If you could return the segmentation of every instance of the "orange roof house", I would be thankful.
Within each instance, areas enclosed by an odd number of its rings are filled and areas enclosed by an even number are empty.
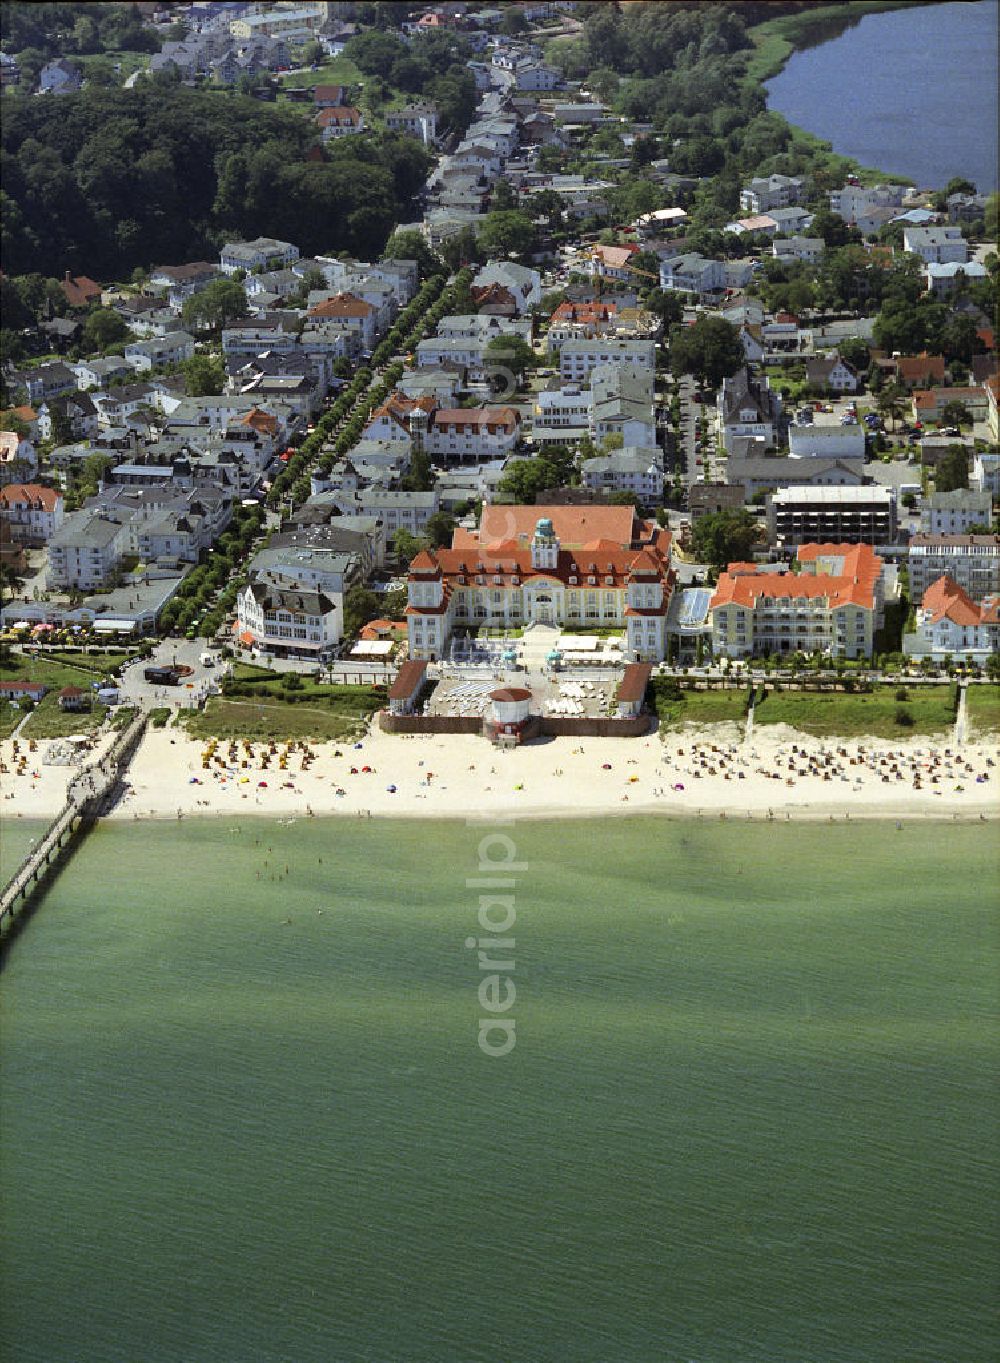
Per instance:
[[[639,248],[634,243],[620,246],[599,244],[592,247],[590,253],[591,260],[598,271],[605,270],[623,270],[629,263],[632,257],[639,253]]]
[[[983,607],[973,601],[961,587],[948,575],[942,575],[925,590],[919,610],[924,613],[928,623],[934,624],[946,618],[956,624],[967,626],[980,624]]]
[[[945,378],[945,361],[943,355],[932,355],[925,351],[916,356],[897,356],[895,362],[895,370],[898,381],[908,387],[919,385],[924,386],[935,383],[943,383]]]
[[[61,283],[61,287],[67,300],[71,307],[86,307],[99,300],[102,293],[102,286],[88,277],[82,276],[73,277],[68,269]]]
[[[654,661],[666,655],[665,623],[675,577],[670,565],[670,533],[637,518],[632,507],[580,505],[547,507],[535,505],[485,505],[479,534],[455,529],[451,547],[421,551],[410,565],[408,617],[410,656],[440,656],[455,622],[478,619],[487,613],[514,625],[534,620],[551,623],[605,621],[613,617],[626,627],[628,652],[642,661]]]
[[[350,293],[343,292],[323,300],[312,307],[308,313],[309,317],[318,319],[343,318],[351,318],[368,319],[375,311],[374,306]]]
[[[240,418],[238,424],[252,428],[262,434],[275,435],[278,429],[278,420],[276,416],[259,408],[255,407],[243,417]]]

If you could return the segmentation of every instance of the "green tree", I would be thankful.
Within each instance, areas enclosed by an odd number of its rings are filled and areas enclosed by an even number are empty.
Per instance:
[[[122,345],[131,335],[123,318],[112,309],[99,308],[91,312],[86,319],[81,334],[81,343],[86,351],[104,351],[112,347]]]
[[[723,318],[703,315],[690,327],[675,326],[670,333],[670,353],[672,370],[676,374],[693,374],[701,383],[716,389],[724,379],[736,373],[745,363],[745,355],[737,328]]]
[[[181,315],[186,324],[207,327],[214,330],[220,330],[233,320],[246,316],[249,310],[245,290],[242,285],[229,278],[220,278],[212,282],[185,301]]]
[[[528,21],[523,12],[514,7],[509,6],[504,11],[500,24],[500,31],[507,36],[515,36],[527,32],[530,26]]]
[[[908,398],[907,391],[898,383],[894,382],[883,387],[877,395],[876,406],[880,415],[884,419],[890,419],[894,431],[900,417],[905,409]]]
[[[429,455],[422,449],[413,450],[411,457],[409,472],[402,478],[402,486],[404,490],[413,491],[430,491],[434,486],[435,479]]]
[[[752,514],[744,509],[711,513],[699,518],[694,524],[692,532],[693,551],[699,562],[707,563],[717,570],[723,570],[730,562],[742,562],[750,560],[759,535],[758,523]]]
[[[426,523],[424,533],[432,548],[441,548],[450,546],[456,525],[454,518],[444,511],[437,511],[430,516]]]
[[[514,256],[524,256],[530,254],[535,242],[535,230],[531,218],[525,213],[516,210],[500,211],[485,214],[476,232],[478,248],[488,256],[500,258]]]
[[[507,374],[513,375],[517,383],[522,382],[525,370],[536,364],[537,358],[531,346],[520,336],[502,335],[496,337],[487,344],[484,354],[484,365],[493,380],[495,388],[499,389],[506,386]]]
[[[366,623],[378,616],[380,607],[379,599],[376,593],[357,584],[348,590],[344,597],[344,634],[349,638],[357,635]]]
[[[844,361],[859,374],[867,371],[870,363],[870,350],[866,342],[858,337],[849,337],[839,343],[838,351]]]
[[[964,425],[972,425],[973,417],[967,406],[960,401],[952,400],[945,404],[941,410],[940,424],[944,426],[951,426],[960,427]]]
[[[408,230],[396,230],[390,237],[382,254],[381,259],[413,260],[417,262],[421,281],[442,272],[443,262],[431,249],[421,232],[414,229]]]
[[[181,370],[184,375],[188,395],[194,397],[220,395],[223,391],[226,377],[224,364],[221,359],[202,354],[197,354],[181,363]]]
[[[533,459],[518,459],[509,463],[499,484],[500,492],[511,497],[517,504],[533,504],[538,493],[546,489],[559,485],[562,480],[559,467],[546,456],[540,456]]]
[[[426,545],[425,540],[412,534],[404,529],[400,529],[395,532],[394,539],[394,547],[398,561],[403,564],[409,564]]]
[[[679,323],[683,317],[684,303],[682,295],[677,290],[663,290],[659,288],[653,288],[644,300],[644,307],[655,314],[660,320],[666,330],[672,326]]]
[[[969,464],[968,453],[964,446],[955,444],[950,446],[936,467],[934,477],[936,491],[942,492],[968,488],[969,484]]]

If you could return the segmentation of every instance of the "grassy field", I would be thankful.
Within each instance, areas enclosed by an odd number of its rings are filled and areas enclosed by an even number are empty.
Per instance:
[[[26,738],[50,738],[79,733],[89,733],[98,728],[106,712],[106,707],[95,704],[89,712],[63,712],[58,705],[58,691],[70,685],[89,691],[91,682],[107,674],[129,655],[124,653],[104,655],[90,655],[75,651],[46,659],[14,653],[0,667],[0,679],[8,681],[20,680],[40,682],[50,688],[26,723],[23,732]],[[7,737],[24,717],[24,712],[6,703],[0,709],[0,737]]]
[[[920,734],[948,733],[954,723],[955,707],[955,688],[946,686],[906,687],[908,700],[901,702],[896,699],[896,687],[878,687],[870,694],[822,693],[784,691],[771,693],[755,707],[755,726],[786,724],[802,732],[818,737],[840,736],[845,738],[868,735],[884,738],[903,738]],[[904,711],[913,723],[901,723],[898,716]]]
[[[204,710],[181,715],[181,721],[192,737],[246,738],[256,741],[267,739],[285,739],[346,740],[363,731],[369,716],[385,705],[385,692],[382,688],[313,686],[298,693],[305,700],[294,702],[282,698],[280,686],[276,693],[265,683],[254,696],[211,698]]]
[[[742,724],[746,714],[747,688],[712,691],[677,691],[667,679],[657,679],[653,684],[654,705],[662,730],[673,729],[689,724],[706,725],[730,722]]]
[[[334,84],[356,86],[364,80],[363,72],[349,59],[341,55],[325,63],[316,70],[302,70],[282,76],[279,81],[283,87],[290,89],[325,84]]]
[[[211,698],[204,711],[196,711],[182,717],[182,723],[193,738],[247,738],[253,741],[277,739],[347,740],[363,729],[361,716],[339,713],[323,706],[292,705],[278,701],[264,702]]]
[[[967,712],[970,730],[973,734],[990,733],[1000,733],[1000,685],[973,685],[968,688],[967,697]]]
[[[136,71],[149,69],[150,54],[132,51],[113,50],[99,54],[74,54],[71,61],[81,67],[86,78],[88,66],[95,63],[102,66],[107,62],[114,66],[119,66],[118,79],[123,84],[126,79]]]

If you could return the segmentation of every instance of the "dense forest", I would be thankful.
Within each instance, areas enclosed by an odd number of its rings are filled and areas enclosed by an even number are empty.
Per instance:
[[[5,3],[0,6],[0,37],[4,50],[20,54],[29,51],[39,53],[45,58],[94,53],[118,49],[154,53],[160,49],[160,39],[155,30],[146,25],[136,5],[120,3],[43,3]]]
[[[228,236],[271,235],[294,241],[304,253],[378,251],[397,221],[410,215],[411,200],[428,173],[430,158],[417,141],[400,136],[366,135],[343,139],[319,154],[314,129],[297,110],[271,106],[234,94],[194,90],[155,80],[135,90],[93,90],[49,100],[4,100],[0,162],[4,270],[13,275],[34,272],[60,277],[66,269],[102,280],[127,278],[134,268],[211,256]]]

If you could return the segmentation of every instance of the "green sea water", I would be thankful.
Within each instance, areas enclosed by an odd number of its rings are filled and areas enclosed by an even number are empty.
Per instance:
[[[516,846],[516,1049],[496,1060],[477,1046],[479,966],[464,940],[476,932],[477,829],[462,825],[343,820],[228,824],[224,821],[98,826],[7,949],[1,982],[0,1315],[5,1357],[23,1363],[752,1363],[983,1363],[998,1356],[997,888],[1000,857],[993,829],[955,825],[725,825],[643,819],[522,824],[508,831]]]

